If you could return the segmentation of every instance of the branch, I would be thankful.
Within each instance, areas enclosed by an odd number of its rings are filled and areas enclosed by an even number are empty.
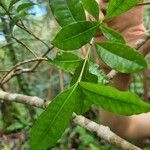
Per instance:
[[[136,5],[138,6],[143,6],[150,5],[150,2],[144,2],[146,3],[140,3]]]
[[[24,43],[20,40],[16,38],[13,36],[11,37],[15,40],[17,40],[15,41],[21,45],[21,46],[25,48],[36,58],[38,57],[36,53],[34,53],[32,49],[31,49]]]
[[[17,69],[17,68],[25,64],[38,61],[45,61],[48,59],[46,58],[36,58],[34,59],[30,59],[17,63],[14,67],[13,65],[12,69],[7,72],[2,78],[0,82],[0,86],[1,86],[6,83],[6,81],[10,80],[12,77],[12,75],[13,77],[15,73]]]
[[[74,120],[73,118],[74,123],[76,123],[76,124],[81,126],[89,131],[93,133],[96,133],[97,136],[103,139],[109,143],[116,146],[118,149],[127,150],[141,150],[140,148],[134,145],[123,139],[111,131],[110,128],[102,125],[100,125],[88,119],[83,116],[79,115],[81,116],[75,116]]]
[[[101,125],[98,124],[88,119],[83,116],[78,116],[74,114],[73,115],[73,119],[74,123],[81,126],[85,128],[91,132],[96,133],[98,137],[102,138],[103,139],[109,143],[114,145],[118,148],[124,150],[128,150],[126,149],[133,150],[141,150],[141,149],[137,147],[125,140],[121,138],[110,130],[108,127]],[[38,97],[34,96],[28,96],[21,94],[13,94],[6,92],[0,90],[0,99],[5,101],[14,102],[18,102],[24,104],[41,108],[46,108],[48,105],[49,104],[44,102],[46,101]]]

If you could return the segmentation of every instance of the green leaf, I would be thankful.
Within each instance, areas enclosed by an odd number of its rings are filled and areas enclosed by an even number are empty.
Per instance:
[[[12,132],[23,129],[24,127],[24,125],[16,121],[16,122],[12,124],[6,128],[6,131],[11,132]]]
[[[30,15],[25,11],[21,11],[20,13],[15,15],[12,19],[10,23],[11,28],[12,27],[19,21],[28,15]]]
[[[95,75],[89,72],[89,62],[86,62],[85,69],[84,67],[84,72],[83,72],[81,81],[86,81],[93,82],[97,83],[98,79],[99,78]],[[72,79],[71,84],[72,85],[76,83],[80,75],[84,62],[83,60],[75,71],[74,75]]]
[[[122,34],[120,34],[114,30],[103,23],[100,25],[100,28],[104,36],[109,40],[113,42],[115,42],[124,43],[122,44],[126,43],[124,39],[121,35]]]
[[[126,73],[132,73],[142,71],[146,66],[147,68],[147,64],[143,56],[139,53],[135,49],[123,44],[119,43],[108,42],[104,42],[102,43],[98,43],[96,47],[97,47],[97,52],[98,54],[105,63],[113,69],[119,72]]]
[[[97,76],[98,79],[97,82],[103,84],[104,85],[109,83],[109,80],[107,76],[104,72],[104,71],[99,68],[99,65],[92,62],[89,62],[89,72],[94,75]]]
[[[117,16],[127,11],[136,5],[140,0],[110,0],[106,14],[106,19]]]
[[[31,2],[27,2],[29,3],[24,3],[18,6],[17,11],[18,12],[28,9],[35,4]]]
[[[89,110],[91,106],[91,103],[88,101],[84,99],[86,98],[80,87],[77,87],[76,92],[76,102],[75,113],[80,114],[82,114]],[[81,80],[82,81],[87,81],[97,83],[98,79],[99,78],[95,75],[89,72],[89,62],[86,62],[86,65],[85,65]],[[79,77],[82,71],[83,66],[84,62],[84,60],[75,71],[74,75],[72,79],[71,84],[72,85],[76,83],[77,83]]]
[[[126,92],[122,92],[112,87],[99,85],[98,84],[82,82],[81,81],[80,85],[83,89],[84,94],[85,94],[89,101],[90,101],[97,106],[99,106],[107,111],[116,113],[122,115],[132,115],[136,114],[145,113],[150,111],[150,105],[141,100],[138,96],[132,93]]]
[[[80,1],[81,0],[50,0],[50,6],[53,14],[55,18],[59,24],[61,26],[65,26],[71,24],[71,23],[85,20],[85,13],[82,5]]]
[[[53,60],[49,59],[48,61],[52,64],[58,67],[59,68],[64,70],[68,72],[74,71],[80,64],[82,60],[78,56],[71,53],[58,53],[54,59]]]
[[[83,21],[84,22],[80,22],[74,23],[65,27],[60,30],[52,42],[53,45],[58,48],[64,50],[75,50],[80,48],[84,45],[88,43],[92,39],[96,32],[98,28],[100,23],[99,22]]]
[[[41,115],[38,119],[36,123],[34,125],[31,132],[31,149],[34,150],[45,150],[48,148],[53,146],[59,139],[67,127],[71,118],[72,114],[74,110],[75,105],[74,92],[76,88],[76,86],[74,86],[69,89],[65,91],[60,94],[55,98]]]
[[[9,10],[18,2],[21,0],[11,0],[9,6]]]
[[[95,19],[99,20],[99,6],[97,2],[95,1],[97,0],[82,0],[83,6],[87,11],[88,12],[94,17],[95,17]]]

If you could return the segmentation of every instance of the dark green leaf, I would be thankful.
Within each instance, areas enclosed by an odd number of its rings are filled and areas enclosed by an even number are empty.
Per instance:
[[[79,77],[82,71],[82,73],[82,76],[81,81],[85,81],[96,82],[97,84],[98,77],[95,75],[89,72],[89,62],[87,62],[86,61],[85,67],[84,64],[85,62],[83,61],[82,61],[78,68],[75,71],[73,78],[71,82],[71,86],[72,85],[78,82]],[[75,96],[76,102],[75,113],[80,114],[82,114],[89,110],[91,106],[91,103],[88,101],[84,99],[86,98],[82,91],[80,87],[78,86],[76,90],[76,95],[75,93],[76,98]],[[82,70],[84,65],[84,67],[84,68],[83,73]]]
[[[86,81],[93,82],[97,83],[98,79],[99,78],[95,75],[89,72],[89,62],[86,62],[86,63],[82,77],[81,81]],[[84,62],[81,62],[81,63],[77,69],[76,70],[74,74],[73,78],[71,82],[71,85],[75,84],[77,81],[80,75],[81,71],[83,67]]]
[[[80,84],[83,89],[84,93],[88,99],[90,101],[97,106],[99,106],[107,111],[112,112],[123,115],[132,115],[136,114],[145,113],[150,111],[150,105],[141,100],[138,96],[132,93],[126,92],[122,92],[112,87],[99,85],[98,84],[82,82]]]
[[[82,91],[81,87],[79,85],[76,89],[74,96],[75,100],[76,100],[75,103],[75,107],[74,112],[79,115],[80,115],[88,111],[90,108],[92,104],[90,101],[86,100],[86,97]]]
[[[147,68],[147,64],[143,56],[134,49],[124,44],[118,43],[108,42],[105,42],[97,44],[97,52],[98,54],[105,63],[113,69],[123,73],[132,73],[142,71],[146,66]]]
[[[13,6],[14,5],[21,0],[11,0],[9,6],[9,11]]]
[[[10,26],[14,26],[15,24],[26,16],[29,15],[26,11],[21,11],[20,13],[15,15],[12,19],[10,23]]]
[[[74,22],[81,21],[85,20],[85,13],[82,5],[80,1],[81,0],[50,0],[50,6],[54,16],[59,24],[61,25],[59,26],[65,26],[70,24]]]
[[[78,67],[82,60],[78,56],[71,53],[58,53],[57,55],[53,60],[49,59],[49,61],[52,65],[53,64],[59,68],[69,72],[73,71]]]
[[[99,22],[83,21],[84,22],[80,22],[74,23],[65,27],[60,30],[52,42],[53,45],[61,49],[66,50],[73,50],[81,48],[84,45],[88,43],[92,39],[96,32],[99,26]]]
[[[123,37],[116,31],[111,28],[110,28],[103,23],[100,25],[100,28],[104,36],[109,40],[113,42],[126,43]]]
[[[87,11],[88,12],[94,17],[98,20],[99,20],[99,6],[97,2],[95,1],[97,0],[82,0],[83,5],[84,7]]]
[[[29,9],[30,7],[34,5],[34,3],[30,2],[26,3],[24,3],[18,6],[17,11],[18,12]]]
[[[136,5],[140,0],[110,0],[107,11],[106,16],[107,19],[113,17],[117,16],[127,11]]]
[[[31,145],[32,150],[45,150],[49,147],[52,147],[59,139],[67,127],[71,118],[72,114],[74,110],[75,104],[74,93],[76,86],[73,86],[73,87],[60,94],[55,98],[41,115],[38,119],[37,121],[32,128]]]

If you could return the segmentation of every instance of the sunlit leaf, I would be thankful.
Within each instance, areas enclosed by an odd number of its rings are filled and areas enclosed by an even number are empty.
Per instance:
[[[99,6],[97,2],[95,1],[97,0],[82,0],[83,5],[84,7],[87,11],[88,12],[94,17],[98,20],[99,20]]]
[[[65,27],[60,30],[52,42],[53,45],[58,48],[64,50],[75,50],[80,48],[84,45],[88,43],[92,39],[96,32],[99,26],[99,22],[83,21],[84,22],[80,22],[74,23]]]

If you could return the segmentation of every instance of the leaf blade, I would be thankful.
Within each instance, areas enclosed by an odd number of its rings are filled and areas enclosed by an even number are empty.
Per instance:
[[[75,70],[79,65],[81,63],[82,59],[78,57],[78,56],[71,53],[62,53],[60,54],[61,53],[57,54],[55,58],[53,60],[49,59],[48,61],[52,64],[58,67],[59,68],[64,70],[65,71],[70,72]]]
[[[65,27],[61,29],[51,43],[51,44],[60,49],[65,50],[75,50],[81,48],[81,47],[89,42],[95,34],[98,28],[99,24],[99,22],[83,21],[84,22],[80,22],[74,23]]]
[[[75,87],[73,87],[63,92],[56,97],[50,104],[38,119],[36,123],[34,125],[31,132],[31,144],[32,150],[44,150],[54,145],[61,136],[67,127],[71,118],[72,114],[74,110],[74,106],[75,102],[73,94],[75,89]],[[40,141],[40,145],[39,143]]]
[[[97,2],[95,1],[97,0],[82,0],[83,7],[94,17],[95,17],[96,20],[99,20],[99,6]]]
[[[129,116],[130,115],[143,113],[148,112],[150,111],[150,105],[141,100],[138,96],[132,93],[126,92],[122,92],[112,87],[99,85],[98,84],[83,82],[81,82],[80,85],[83,89],[84,92],[87,97],[89,97],[89,100],[96,105],[101,107],[106,110],[110,112],[116,113],[121,115],[125,115]]]
[[[74,22],[85,20],[85,13],[82,5],[79,0],[50,0],[50,6],[53,14],[55,18],[59,24],[59,25],[63,27],[64,26],[68,25]]]
[[[140,0],[131,0],[133,1],[129,0],[111,0],[109,3],[108,8],[106,13],[106,17],[105,17],[106,19],[117,16],[127,11],[136,5]]]
[[[120,43],[108,42],[104,42],[97,44],[97,52],[98,54],[105,63],[113,69],[120,72],[125,73],[131,73],[138,72],[142,70],[147,67],[147,64],[143,56],[134,49],[126,45]]]
[[[107,26],[103,23],[101,23],[100,28],[103,34],[109,41],[122,43],[125,44],[126,43],[124,39],[118,32]]]

